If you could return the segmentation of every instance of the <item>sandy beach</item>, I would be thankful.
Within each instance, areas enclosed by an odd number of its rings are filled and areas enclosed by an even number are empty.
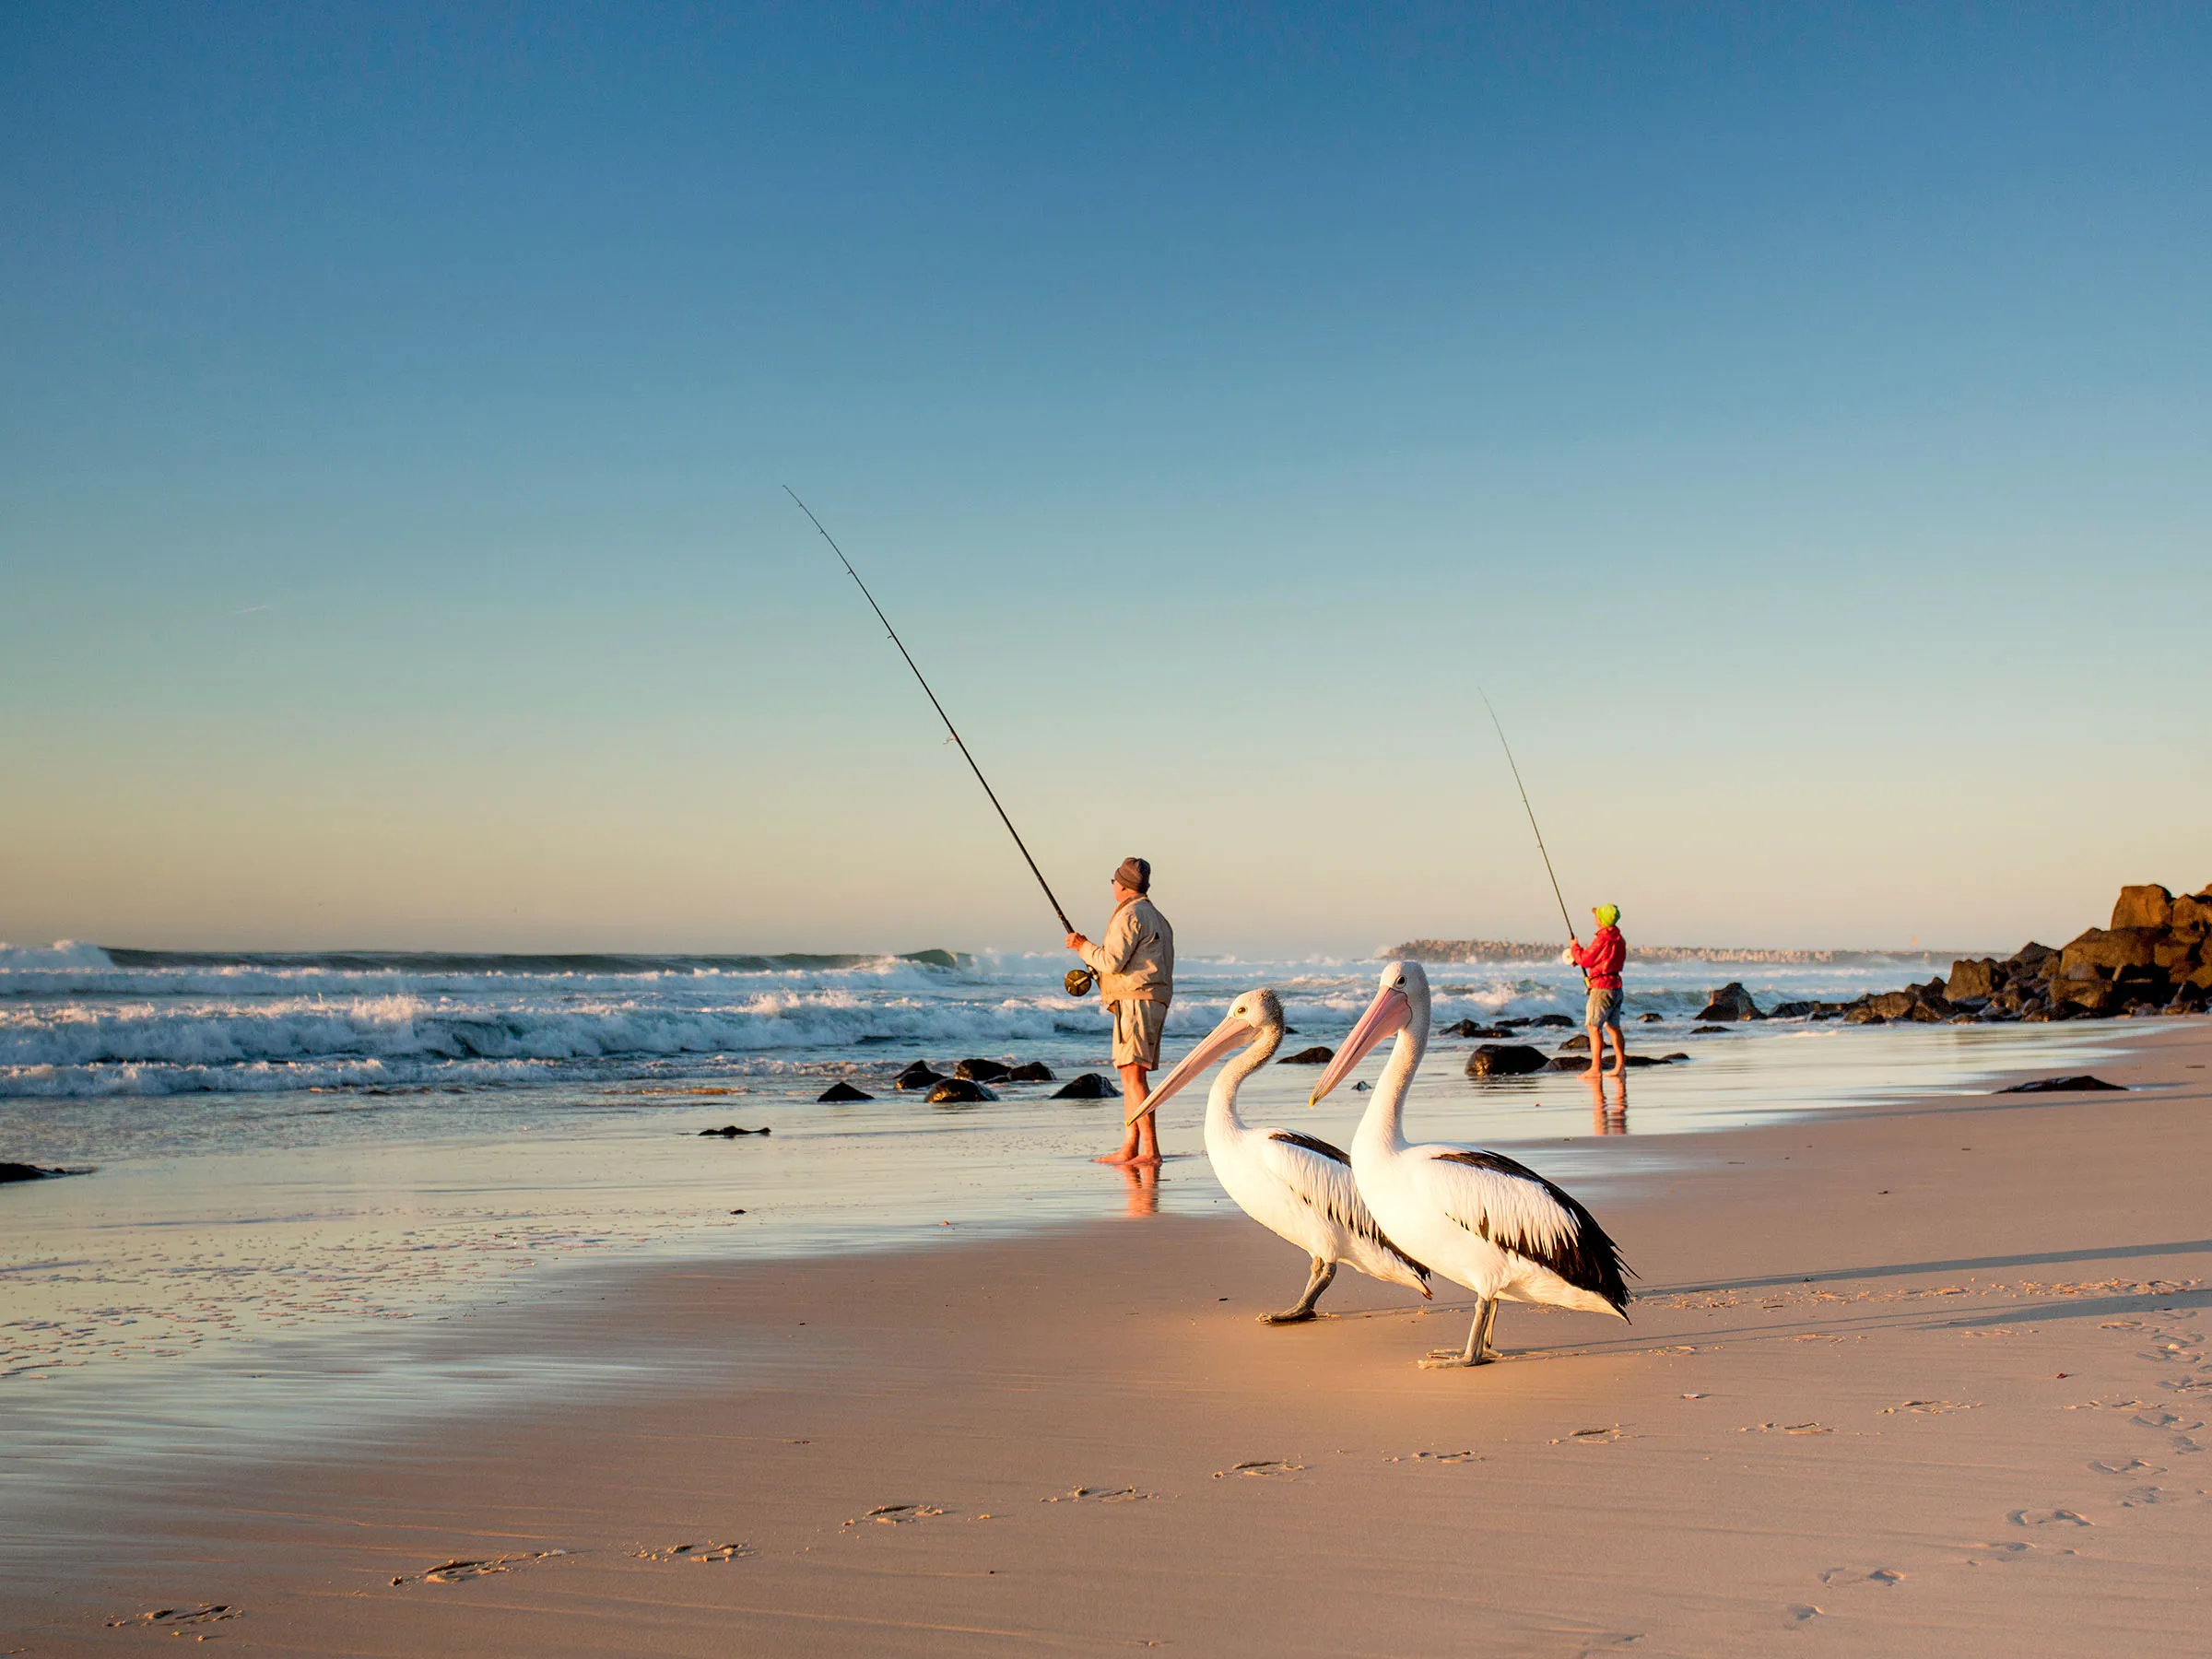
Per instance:
[[[18,1541],[6,1583],[8,1651],[59,1655],[204,1638],[265,1653],[2051,1653],[2195,1651],[2212,1637],[2212,1465],[2206,1466],[2207,1256],[2201,1172],[2212,1149],[2212,1027],[2160,1021],[2098,1071],[2130,1093],[1932,1097],[1683,1140],[1673,1166],[1582,1183],[1642,1276],[1633,1324],[1509,1305],[1497,1333],[1509,1362],[1470,1372],[1419,1371],[1417,1354],[1464,1335],[1465,1307],[1447,1286],[1433,1309],[1347,1275],[1312,1327],[1265,1329],[1252,1316],[1291,1297],[1303,1267],[1279,1241],[1236,1218],[1160,1216],[924,1250],[767,1264],[607,1266],[553,1299],[488,1311],[452,1338],[494,1374],[503,1353],[551,1348],[629,1371],[629,1384],[557,1405],[488,1410],[274,1459],[226,1458],[154,1477],[110,1464],[82,1479],[35,1547]]]

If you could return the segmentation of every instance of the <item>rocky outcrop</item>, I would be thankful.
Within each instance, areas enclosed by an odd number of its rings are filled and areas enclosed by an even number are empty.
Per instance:
[[[1717,1021],[1754,1020],[1765,1018],[1741,982],[1732,982],[1712,993],[1708,1006],[1695,1018],[1701,1022]]]
[[[1018,1083],[1040,1083],[1055,1081],[1055,1074],[1041,1061],[1033,1061],[1013,1066],[1006,1074],[1006,1081]]]
[[[924,1061],[917,1060],[904,1068],[894,1080],[893,1088],[901,1090],[927,1090],[945,1079],[945,1075],[935,1071]]]
[[[1334,1051],[1326,1046],[1314,1045],[1289,1055],[1281,1057],[1277,1063],[1287,1065],[1325,1065],[1335,1058]]]
[[[2081,1074],[2032,1080],[1995,1091],[2001,1093],[2125,1091],[2125,1086],[2115,1085],[2088,1074]]]
[[[1486,1043],[1478,1047],[1469,1055],[1465,1068],[1466,1075],[1472,1077],[1486,1078],[1527,1075],[1545,1069],[1550,1061],[1541,1051],[1530,1045]]]
[[[836,1082],[817,1098],[818,1103],[836,1103],[857,1102],[872,1100],[874,1097],[841,1080]]]
[[[1571,1028],[1576,1022],[1568,1016],[1559,1014],[1547,1014],[1534,1018],[1529,1024],[1535,1027],[1554,1029]]]
[[[755,1135],[767,1135],[772,1133],[771,1128],[765,1126],[759,1129],[747,1129],[733,1124],[699,1131],[698,1135],[702,1137],[718,1137],[728,1139]]]
[[[1054,1092],[1052,1098],[1066,1100],[1101,1100],[1114,1097],[1119,1091],[1111,1080],[1100,1074],[1088,1071],[1073,1078]]]
[[[935,1104],[952,1103],[971,1103],[994,1101],[1000,1099],[996,1093],[975,1080],[957,1077],[941,1081],[931,1089],[926,1097],[927,1103]]]
[[[1645,1024],[1662,1022],[1665,1016],[1656,1012],[1645,1012],[1638,1017],[1638,1022]]]
[[[984,1084],[995,1083],[1006,1080],[1012,1068],[1006,1064],[982,1057],[972,1057],[960,1061],[955,1067],[954,1077]]]
[[[1845,1017],[1855,1022],[2019,1020],[2031,1023],[2128,1014],[2201,1013],[2212,1000],[2212,889],[2175,897],[2165,887],[2148,884],[2123,888],[2113,907],[2110,928],[2090,927],[2058,949],[2032,940],[2008,959],[1977,958],[1954,960],[1948,979],[1860,999]]]
[[[63,1176],[71,1172],[61,1169],[47,1169],[20,1162],[0,1161],[0,1183],[25,1182]]]

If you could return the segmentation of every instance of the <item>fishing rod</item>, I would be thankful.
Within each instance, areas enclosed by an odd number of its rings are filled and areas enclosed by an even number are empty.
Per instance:
[[[1078,932],[1052,890],[989,782],[906,647],[857,572],[820,521],[787,484],[783,488],[832,549],[870,606],[917,680],[1004,824],[1067,935]],[[1097,976],[1088,968],[1068,971],[1063,982],[1069,994],[1079,997],[1089,993]]]
[[[1564,922],[1572,940],[1578,936],[1565,904],[1528,795],[1500,720],[1485,691],[1478,687],[1478,694],[1490,716],[1512,771]]]

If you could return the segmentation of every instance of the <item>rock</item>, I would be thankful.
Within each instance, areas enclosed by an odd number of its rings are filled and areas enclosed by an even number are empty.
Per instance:
[[[728,1139],[745,1135],[766,1135],[771,1134],[771,1129],[765,1126],[757,1130],[750,1130],[733,1125],[725,1125],[719,1128],[710,1128],[698,1132],[700,1136],[712,1136]]]
[[[959,1062],[955,1067],[954,1078],[986,1084],[1007,1080],[1011,1068],[1003,1063],[981,1057],[972,1057]]]
[[[1809,1017],[1818,1011],[1819,1006],[1816,1001],[1804,1000],[1780,1003],[1767,1012],[1767,1018],[1790,1018]]]
[[[1719,1025],[1700,1025],[1693,1027],[1691,1034],[1724,1034],[1729,1030],[1729,1027]]]
[[[2056,978],[2069,980],[2109,978],[2124,967],[2153,965],[2159,933],[2147,929],[2104,930],[2090,928],[2069,943],[2062,953]]]
[[[1693,1058],[1688,1053],[1677,1052],[1661,1057],[1664,1064],[1688,1063]]]
[[[1008,1082],[1030,1083],[1051,1082],[1056,1080],[1054,1073],[1041,1061],[1033,1061],[1014,1066],[1007,1073],[1005,1080]]]
[[[1464,1018],[1452,1024],[1439,1028],[1437,1035],[1465,1038],[1497,1038],[1507,1034],[1507,1028],[1484,1026],[1469,1018]]]
[[[1587,1072],[1592,1065],[1587,1055],[1562,1053],[1552,1058],[1547,1062],[1547,1069],[1571,1072]]]
[[[1530,1045],[1486,1043],[1478,1047],[1469,1055],[1465,1067],[1466,1076],[1481,1078],[1526,1075],[1544,1069],[1549,1061],[1541,1051]]]
[[[1292,1054],[1280,1057],[1277,1064],[1298,1065],[1325,1065],[1335,1058],[1334,1051],[1324,1046],[1315,1045]]]
[[[1870,1004],[1854,1006],[1848,1011],[1844,1017],[1846,1023],[1865,1025],[1887,1023],[1887,1017],[1878,1011]]]
[[[1498,1019],[1495,1023],[1500,1027],[1510,1030],[1523,1028],[1535,1022],[1530,1017],[1515,1017]]]
[[[1571,1028],[1576,1022],[1568,1016],[1553,1013],[1535,1018],[1528,1023],[1535,1027],[1551,1029]]]
[[[1943,993],[1953,1003],[1967,997],[1987,997],[1993,994],[2002,982],[2003,975],[1995,959],[1955,960]]]
[[[1096,1072],[1087,1072],[1073,1078],[1053,1093],[1053,1099],[1085,1100],[1100,1100],[1112,1098],[1120,1092],[1110,1079]]]
[[[2169,935],[2153,946],[2153,964],[2169,978],[2185,978],[2189,971],[2197,964],[2202,947],[2198,942]]]
[[[1870,1011],[1886,1021],[1908,1018],[1920,1000],[1914,991],[1906,990],[1879,994],[1871,997],[1866,1005]]]
[[[1740,982],[1732,982],[1712,993],[1709,1004],[1697,1017],[1700,1021],[1721,1020],[1724,1021],[1758,1019],[1764,1017],[1750,995]]]
[[[19,1162],[0,1162],[0,1183],[33,1181],[61,1176],[68,1172],[59,1169],[46,1169]]]
[[[817,1099],[818,1103],[870,1101],[874,1097],[841,1080],[834,1083]]]
[[[1580,1032],[1560,1043],[1560,1052],[1578,1051],[1587,1052],[1590,1047],[1590,1040],[1587,1032]]]
[[[2115,990],[2109,982],[2094,978],[2083,979],[2057,978],[2050,982],[2049,995],[2053,1008],[2066,1004],[2092,1013],[2102,1013],[2112,1006]]]
[[[2032,973],[2040,970],[2044,961],[2057,954],[2053,948],[2032,940],[2008,959],[2007,965],[2018,972]]]
[[[994,1102],[999,1099],[997,1094],[979,1082],[972,1079],[957,1077],[941,1081],[930,1090],[926,1098],[927,1104]]]
[[[2168,927],[2171,935],[2200,940],[2212,932],[2212,892],[2178,898],[2172,901]]]
[[[945,1075],[935,1071],[924,1061],[915,1061],[901,1071],[894,1081],[894,1088],[901,1090],[928,1089],[945,1079]]]
[[[2112,1091],[2124,1092],[2125,1086],[2113,1085],[2091,1075],[2083,1074],[2039,1079],[1994,1091],[2006,1094],[2016,1093]]]
[[[2184,983],[2174,994],[2164,1011],[2170,1014],[2185,1015],[2203,1013],[2212,1002],[2212,994],[2192,984]]]
[[[1654,1023],[1664,1021],[1665,1016],[1655,1012],[1645,1012],[1638,1017],[1639,1023]]]
[[[2114,931],[2139,929],[2165,930],[2171,924],[2172,895],[2162,885],[2124,886],[2121,890],[2112,913],[2111,929]]]

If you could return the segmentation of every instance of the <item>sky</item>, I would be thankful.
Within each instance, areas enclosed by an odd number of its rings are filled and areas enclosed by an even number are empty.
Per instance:
[[[875,589],[1080,925],[1101,931],[1114,863],[1143,853],[1186,953],[1342,955],[1416,935],[1548,938],[1561,924],[1482,697],[1500,714],[1575,915],[1610,899],[1642,943],[2005,948],[2100,924],[2122,882],[2212,885],[2212,12],[2188,6],[1531,7],[105,6],[26,3],[0,10],[0,938],[160,947],[1055,950],[1060,929],[903,665],[783,486],[806,498]]]

